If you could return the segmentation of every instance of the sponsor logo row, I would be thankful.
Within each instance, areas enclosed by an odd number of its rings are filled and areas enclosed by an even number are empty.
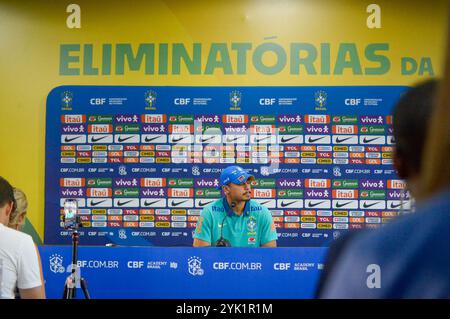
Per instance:
[[[187,188],[200,187],[199,191],[217,187],[219,183],[217,178],[171,178],[157,177],[153,178],[149,177],[141,178],[100,178],[66,177],[59,179],[59,186],[65,188],[72,188],[89,187],[94,188],[101,187],[105,188],[116,187],[134,188],[132,187],[156,188],[173,187]],[[388,192],[388,197],[396,198],[401,195],[400,190],[406,189],[406,184],[403,180],[393,179],[384,180],[380,179],[331,179],[319,178],[315,179],[311,178],[302,179],[298,178],[280,178],[276,179],[263,178],[255,180],[251,183],[253,188],[273,188],[278,187],[283,189],[294,188],[321,188],[354,189],[358,188],[367,189],[393,189]]]
[[[66,114],[60,117],[61,123],[66,124],[101,123],[113,123],[117,124],[138,123],[153,123],[157,124],[174,123],[192,124],[196,121],[203,123],[216,123],[235,124],[258,123],[266,123],[270,124],[279,123],[283,124],[294,123],[327,124],[331,123],[342,124],[356,124],[375,125],[392,124],[392,115],[385,116],[381,115],[339,115],[341,116],[310,114],[312,115],[280,115],[276,116],[272,115],[252,115],[240,114],[208,115],[180,115],[152,114],[126,114],[104,115]]]
[[[60,138],[61,144],[134,144],[138,143],[147,144],[165,144],[169,143],[178,145],[205,144],[256,144],[260,145],[277,144],[286,145],[290,144],[339,145],[394,145],[394,139],[392,135],[299,135],[278,135],[266,134],[244,135],[202,135],[180,134],[171,134],[169,135],[161,134],[80,134],[62,134]]]
[[[309,199],[253,199],[262,205],[268,208],[297,209],[301,208],[314,209],[375,209],[379,210],[392,209],[398,209],[411,210],[411,200],[343,200]],[[92,208],[98,207],[105,208],[114,207],[119,208],[123,207],[162,208],[168,207],[171,208],[202,208],[218,199],[203,199],[181,198],[125,198],[77,198],[78,205],[81,209],[85,207]],[[60,206],[63,207],[66,198],[60,198]]]

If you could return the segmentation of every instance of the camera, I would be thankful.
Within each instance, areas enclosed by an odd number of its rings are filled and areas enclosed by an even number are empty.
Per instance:
[[[63,220],[64,228],[67,229],[77,229],[81,226],[80,219],[78,215],[78,204],[76,199],[66,199],[64,203],[64,215]]]

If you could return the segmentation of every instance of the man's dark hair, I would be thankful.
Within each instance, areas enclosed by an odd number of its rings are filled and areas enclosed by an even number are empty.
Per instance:
[[[11,202],[13,202],[15,207],[15,202],[13,188],[7,180],[0,176],[0,207],[2,207],[7,204]]]
[[[396,151],[399,157],[405,160],[409,173],[420,173],[421,162],[429,121],[435,101],[435,96],[439,82],[434,79],[420,83],[406,91],[394,108],[393,115],[393,133],[396,145]]]

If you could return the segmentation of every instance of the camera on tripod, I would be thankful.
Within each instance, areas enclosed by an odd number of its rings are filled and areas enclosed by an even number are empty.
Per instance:
[[[66,199],[64,203],[64,213],[62,226],[68,230],[72,230],[72,267],[71,274],[67,277],[65,282],[63,295],[63,299],[76,299],[76,286],[79,281],[83,292],[86,299],[90,299],[90,295],[87,288],[87,284],[84,278],[80,276],[79,279],[76,271],[77,269],[79,235],[78,230],[82,225],[80,217],[78,215],[78,203],[76,199]]]

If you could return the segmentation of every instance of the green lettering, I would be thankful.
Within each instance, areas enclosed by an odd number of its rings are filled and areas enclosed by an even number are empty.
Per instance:
[[[307,74],[316,74],[315,68],[313,64],[317,57],[317,50],[312,44],[308,43],[291,43],[291,52],[290,59],[291,57],[290,68],[290,74],[299,74],[300,64],[302,64],[306,70]],[[306,52],[306,56],[301,57],[301,51]]]
[[[265,43],[258,46],[255,50],[253,54],[253,63],[256,69],[260,72],[267,75],[272,75],[280,72],[285,67],[286,63],[286,54],[284,50],[280,45],[273,43]],[[263,54],[269,51],[271,51],[275,53],[277,57],[277,62],[271,66],[267,66],[263,64],[262,60]]]
[[[69,63],[75,62],[79,62],[79,56],[71,56],[69,52],[74,51],[80,52],[80,45],[78,44],[63,44],[61,45],[60,46],[60,69],[59,71],[60,75],[77,75],[81,74],[79,68],[69,68]]]
[[[86,75],[98,75],[98,68],[94,68],[93,65],[93,45],[91,44],[86,44],[84,45],[83,64],[83,74]]]
[[[125,61],[125,56],[129,66],[130,71],[138,71],[145,56],[145,74],[154,74],[154,45],[149,43],[139,44],[138,51],[135,58],[132,49],[131,44],[116,44],[116,74],[120,75],[124,75]]]
[[[389,43],[376,43],[370,44],[365,48],[365,56],[369,61],[378,62],[380,66],[371,68],[365,68],[365,75],[381,75],[387,73],[390,69],[390,60],[386,56],[382,55],[376,55],[376,51],[382,50],[386,51],[389,50]]]
[[[159,44],[159,57],[158,70],[158,74],[167,74],[168,72],[168,44],[164,44],[166,43],[162,44]]]
[[[186,49],[182,43],[174,43],[173,46],[172,72],[172,74],[180,74],[180,69],[181,59],[183,60],[188,70],[189,74],[201,74],[201,43],[193,43],[193,56],[194,57],[190,58],[188,53],[187,53]]]
[[[102,56],[102,75],[110,75],[111,73],[111,52],[112,48],[111,44],[105,44],[103,45]]]
[[[227,47],[227,45],[223,43],[213,43],[210,49],[206,66],[205,70],[205,74],[212,74],[215,68],[222,68],[225,75],[226,74],[232,74],[232,68],[230,59]],[[217,56],[218,55],[222,58],[219,60]]]
[[[352,73],[356,75],[361,75],[362,73],[360,62],[357,51],[355,43],[344,43],[339,46],[338,55],[334,71],[334,75],[339,75],[343,74],[344,68],[348,68],[352,69]],[[347,60],[347,55],[349,56],[349,60]]]
[[[247,51],[251,49],[252,47],[251,43],[233,43],[231,49],[237,51],[237,74],[245,74],[246,72],[247,52]]]

